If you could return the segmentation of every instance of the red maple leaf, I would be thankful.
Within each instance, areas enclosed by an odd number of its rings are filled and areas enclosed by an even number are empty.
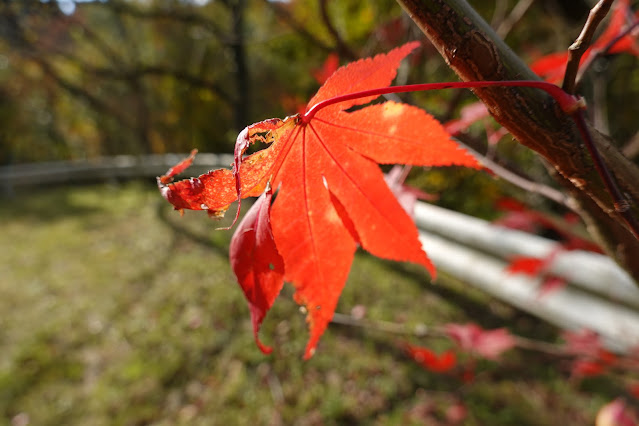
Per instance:
[[[439,123],[421,109],[390,101],[347,112],[349,108],[371,102],[377,95],[357,97],[310,111],[317,104],[335,97],[390,85],[401,60],[420,44],[414,41],[386,54],[358,61],[339,69],[330,77],[308,104],[307,113],[280,120],[272,119],[249,126],[238,136],[233,170],[215,170],[197,178],[173,183],[159,179],[162,195],[178,209],[206,210],[222,214],[234,200],[262,194],[269,183],[277,193],[269,214],[271,230],[276,249],[283,261],[285,281],[292,283],[296,290],[295,300],[307,308],[311,334],[303,357],[311,357],[317,343],[332,317],[358,245],[376,256],[397,261],[409,261],[422,265],[434,276],[435,269],[422,249],[415,225],[388,188],[378,164],[400,163],[424,166],[458,165],[480,168],[475,159],[457,146]],[[268,302],[254,299],[246,289],[267,287],[278,280],[271,278],[279,271],[262,268],[257,275],[262,283],[241,283],[252,307],[255,328],[270,306]],[[247,244],[255,260],[274,255],[271,247]],[[243,159],[244,151],[257,140],[271,145]],[[250,268],[241,265],[251,260],[231,259],[243,272]],[[269,221],[261,219],[267,229]]]
[[[406,345],[405,350],[414,360],[427,370],[435,372],[446,372],[455,367],[457,361],[455,353],[451,351],[446,351],[441,354],[437,354],[429,349],[423,347],[411,345]]]
[[[534,276],[543,272],[545,267],[547,266],[547,262],[543,259],[534,257],[524,256],[513,256],[510,261],[509,265],[506,267],[506,271],[510,273],[515,274],[519,273],[531,276]]]
[[[468,351],[479,355],[487,359],[495,360],[504,352],[514,347],[516,342],[513,336],[506,329],[502,328],[491,330],[485,330],[475,324],[455,324],[451,323],[444,326],[445,331],[449,337],[456,341],[462,350]]]
[[[339,63],[339,56],[334,53],[330,53],[322,65],[322,67],[318,69],[312,70],[311,73],[315,79],[319,84],[324,84],[329,77],[338,69]]]
[[[566,331],[562,333],[562,336],[565,341],[565,351],[570,354],[583,357],[598,358],[599,354],[604,349],[599,334],[591,330],[583,329],[574,331]]]

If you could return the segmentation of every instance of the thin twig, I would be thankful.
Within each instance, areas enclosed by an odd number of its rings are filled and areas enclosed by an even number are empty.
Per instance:
[[[573,95],[576,87],[576,79],[582,55],[583,55],[589,46],[596,29],[599,24],[607,14],[614,0],[600,0],[591,10],[584,26],[580,34],[576,40],[568,49],[569,56],[562,87],[564,91]]]
[[[621,149],[622,153],[629,159],[633,159],[639,155],[639,132],[637,132]]]
[[[455,139],[462,145],[482,163],[486,167],[497,176],[528,192],[536,193],[561,205],[575,212],[579,212],[579,207],[574,200],[563,193],[549,186],[537,182],[531,181],[509,170],[476,151],[461,140]]]
[[[383,332],[399,335],[422,337],[431,336],[438,336],[440,337],[444,335],[441,331],[433,328],[430,328],[422,324],[412,327],[406,325],[385,321],[365,319],[359,319],[352,316],[335,312],[331,321],[332,323],[349,326],[371,329]]]
[[[508,0],[496,0],[495,5],[490,23],[491,28],[497,28],[505,19],[506,14],[508,6]]]
[[[596,60],[602,56],[607,54],[614,45],[620,40],[626,36],[639,27],[639,19],[636,20],[605,45],[602,48],[594,49],[584,62],[580,68],[577,76],[575,86],[579,87],[585,73],[594,62]]]
[[[385,321],[355,318],[353,316],[335,312],[331,322],[335,324],[361,328],[398,335],[416,337],[420,338],[427,337],[444,337],[448,339],[449,335],[446,331],[445,327],[439,326],[428,327],[423,324],[412,327],[402,324]],[[556,344],[514,335],[514,339],[517,347],[524,349],[556,356],[569,356],[570,354],[566,352],[564,345]]]
[[[499,25],[496,30],[497,34],[502,38],[505,38],[507,34],[511,31],[514,25],[521,19],[532,4],[534,0],[520,0],[511,11],[507,18],[502,21]]]
[[[536,340],[519,336],[514,336],[517,347],[556,356],[565,356],[569,355],[564,348],[565,347],[555,344],[549,343],[544,341]]]

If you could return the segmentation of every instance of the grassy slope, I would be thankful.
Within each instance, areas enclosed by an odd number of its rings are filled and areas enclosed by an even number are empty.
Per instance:
[[[307,336],[303,317],[287,289],[267,318],[262,333],[264,341],[275,346],[275,356],[264,357],[253,344],[247,306],[229,268],[226,256],[230,233],[212,231],[215,226],[204,214],[188,213],[182,219],[163,202],[151,186],[136,183],[119,186],[92,186],[50,189],[0,202],[0,418],[8,422],[21,412],[35,425],[188,424],[254,424],[444,424],[445,410],[461,399],[470,410],[464,424],[581,424],[591,422],[598,407],[615,396],[604,392],[607,383],[590,383],[591,393],[568,382],[559,365],[535,354],[512,352],[499,364],[482,364],[475,382],[466,385],[454,376],[433,374],[423,370],[405,357],[399,346],[400,336],[333,325],[323,338],[314,359],[304,363],[300,359]],[[519,333],[554,338],[555,330],[460,285],[446,281],[430,286],[424,272],[358,255],[338,310],[348,313],[357,303],[366,307],[368,318],[413,324],[475,321],[488,328],[509,324]],[[412,341],[443,350],[449,343],[444,340]]]

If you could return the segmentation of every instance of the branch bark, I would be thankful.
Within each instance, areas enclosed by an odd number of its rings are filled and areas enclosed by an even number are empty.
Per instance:
[[[569,93],[574,93],[576,88],[576,80],[579,69],[580,61],[583,55],[590,45],[593,36],[597,27],[609,11],[614,0],[600,0],[592,9],[589,14],[587,21],[576,41],[568,48],[569,56],[562,88]]]
[[[631,273],[635,280],[639,282],[639,265],[632,265],[632,259],[639,258],[639,242],[632,234],[615,211],[612,198],[597,173],[574,123],[549,96],[539,91],[519,88],[487,88],[474,90],[475,94],[483,101],[495,119],[512,133],[519,142],[534,150],[547,160],[558,173],[558,179],[582,207],[582,215],[609,254]],[[464,80],[504,80],[527,79],[534,80],[538,78],[508,47],[482,18],[463,0],[397,0],[427,36],[453,70]],[[608,138],[589,126],[597,148],[630,204],[632,215],[639,218],[639,169],[616,149]]]

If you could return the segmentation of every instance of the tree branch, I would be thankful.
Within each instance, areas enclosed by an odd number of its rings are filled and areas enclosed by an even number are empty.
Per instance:
[[[320,13],[323,21],[326,28],[331,35],[335,41],[339,55],[350,60],[354,60],[358,58],[356,54],[352,50],[345,42],[337,30],[332,23],[328,14],[327,0],[319,0]]]
[[[459,143],[468,151],[472,154],[487,168],[501,178],[522,189],[528,192],[538,194],[552,201],[573,211],[578,212],[578,208],[573,199],[560,191],[544,184],[532,181],[506,168],[472,148],[465,139],[458,139]]]
[[[508,34],[516,23],[520,21],[523,16],[533,3],[534,0],[519,0],[506,19],[503,20],[496,29],[496,33],[503,38]]]
[[[88,65],[84,69],[98,76],[109,78],[116,80],[136,80],[142,77],[149,76],[168,76],[192,86],[197,87],[205,88],[219,96],[221,100],[228,102],[232,97],[227,93],[218,85],[213,82],[200,78],[182,70],[174,69],[157,65],[139,65],[126,69],[122,69],[118,70],[110,68],[93,67]]]
[[[297,32],[301,36],[322,50],[329,52],[333,51],[335,48],[326,44],[311,33],[302,25],[296,21],[286,9],[282,7],[276,2],[267,0],[263,0],[265,4],[271,8],[279,18],[285,21],[287,25]]]
[[[133,3],[119,0],[111,0],[108,2],[96,2],[96,4],[103,4],[117,14],[125,14],[136,18],[149,19],[165,20],[182,23],[182,24],[201,27],[207,30],[223,43],[230,44],[235,41],[229,35],[219,28],[217,24],[213,21],[200,14],[174,8],[168,9],[162,9],[158,7],[148,8],[144,9],[133,5]]]
[[[639,156],[639,131],[622,147],[622,151],[625,156],[632,159]]]
[[[613,200],[595,169],[575,123],[544,93],[521,88],[482,88],[473,91],[482,100],[495,119],[508,130],[521,143],[534,150],[547,160],[558,173],[558,180],[581,205],[598,211],[582,210],[581,214],[591,225],[591,229],[611,255],[639,280],[639,267],[632,267],[631,257],[639,253],[639,243],[616,210]],[[397,0],[436,47],[452,69],[464,80],[538,80],[537,76],[512,52],[483,19],[463,0]],[[593,142],[603,161],[612,172],[622,192],[631,206],[631,214],[636,217],[639,213],[639,168],[622,155],[607,138],[588,125],[588,130],[593,136]]]

